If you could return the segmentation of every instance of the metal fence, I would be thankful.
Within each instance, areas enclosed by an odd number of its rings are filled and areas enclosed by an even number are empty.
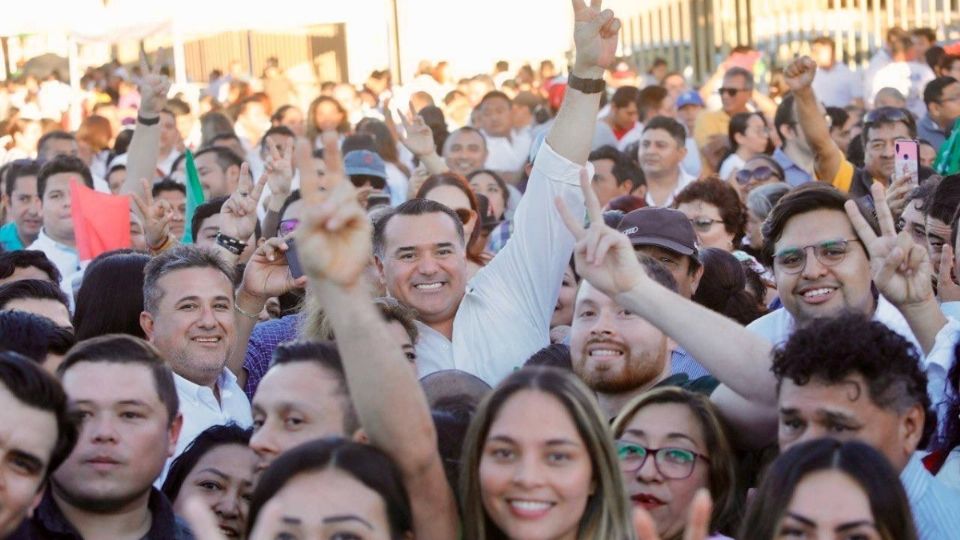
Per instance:
[[[683,71],[695,81],[704,80],[736,45],[750,45],[764,53],[766,61],[774,65],[784,65],[798,54],[806,53],[813,38],[824,35],[832,36],[837,44],[838,60],[846,62],[851,69],[864,68],[872,53],[882,45],[887,29],[896,26],[906,28],[929,27],[935,29],[941,40],[952,41],[960,39],[960,0],[647,0],[634,3],[632,9],[618,12],[624,23],[622,51],[640,66],[649,66],[657,56],[666,59],[671,67]]]

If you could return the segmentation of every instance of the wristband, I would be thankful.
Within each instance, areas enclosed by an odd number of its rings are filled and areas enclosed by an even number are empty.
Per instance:
[[[600,93],[604,91],[606,87],[606,82],[602,79],[584,79],[576,76],[571,72],[568,77],[567,83],[568,87],[573,88],[585,94]]]
[[[137,123],[146,126],[158,125],[159,121],[159,116],[152,118],[145,118],[138,113],[137,118]]]
[[[218,232],[216,239],[217,244],[235,255],[240,255],[247,246],[247,243],[231,237]]]
[[[259,320],[259,314],[252,314],[243,310],[235,300],[234,308],[236,312],[245,317],[254,320]]]

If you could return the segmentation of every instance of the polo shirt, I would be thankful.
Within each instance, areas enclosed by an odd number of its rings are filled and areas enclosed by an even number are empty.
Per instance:
[[[0,228],[0,245],[4,251],[16,251],[23,250],[24,246],[20,240],[15,222],[10,222]]]
[[[783,169],[785,174],[785,182],[792,187],[796,187],[803,184],[814,180],[814,177],[808,172],[799,166],[784,152],[782,148],[778,147],[771,156]]]

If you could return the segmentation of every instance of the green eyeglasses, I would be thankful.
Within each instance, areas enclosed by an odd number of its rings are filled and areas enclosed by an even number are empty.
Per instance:
[[[649,455],[653,455],[656,469],[664,478],[679,480],[689,477],[694,470],[697,457],[708,463],[710,462],[708,457],[694,451],[682,448],[670,447],[655,449],[642,446],[638,444],[626,441],[616,441],[619,464],[622,472],[629,473],[635,473],[642,468]]]
[[[857,239],[841,239],[827,241],[817,244],[794,248],[786,249],[774,255],[774,261],[775,267],[788,274],[796,274],[801,272],[805,267],[807,260],[807,249],[812,248],[815,256],[819,262],[826,266],[833,266],[840,263],[848,252],[850,243],[861,241]]]

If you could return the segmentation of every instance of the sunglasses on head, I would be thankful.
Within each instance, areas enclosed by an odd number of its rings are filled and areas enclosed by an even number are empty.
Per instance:
[[[385,179],[377,176],[369,175],[351,175],[350,180],[353,185],[358,188],[362,187],[368,184],[374,189],[381,190],[385,188],[386,184]]]
[[[751,170],[742,169],[737,172],[735,177],[738,184],[743,185],[747,185],[753,182],[762,182],[774,177],[782,181],[772,168],[767,166],[761,166]]]
[[[905,109],[894,107],[879,107],[868,112],[864,117],[864,125],[868,125],[877,123],[894,122],[904,122],[908,123],[913,121],[911,114]]]

